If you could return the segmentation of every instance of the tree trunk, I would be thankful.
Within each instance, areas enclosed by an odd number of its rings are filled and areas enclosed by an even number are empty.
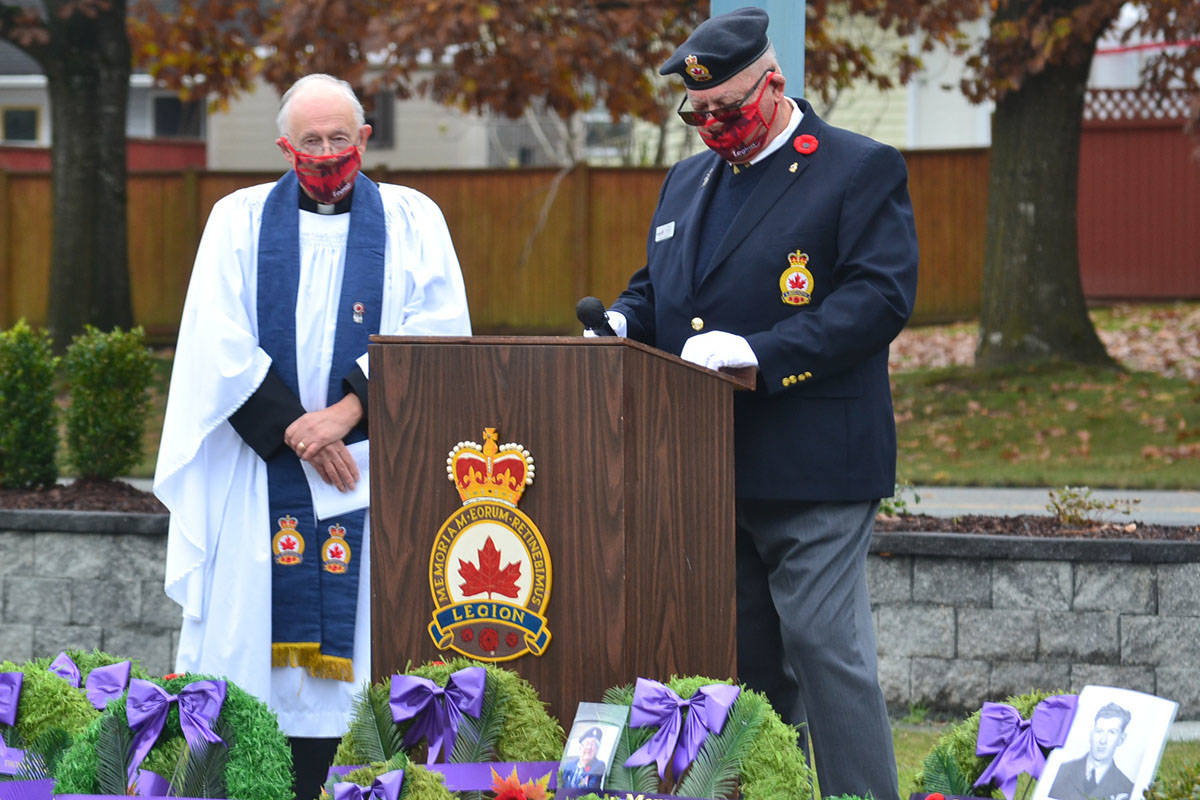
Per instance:
[[[1113,365],[1088,316],[1081,283],[1077,241],[1077,183],[1083,105],[1091,57],[1078,64],[1052,66],[998,100],[992,122],[989,191],[979,342],[976,351],[976,365],[993,366],[1056,360],[1102,365]]]
[[[46,319],[57,350],[61,351],[87,323],[103,329],[132,326],[126,215],[126,126],[131,56],[125,24],[125,0],[109,0],[107,7],[98,9],[92,16],[76,11],[62,19],[57,12],[61,2],[47,2],[47,23],[52,39],[39,58],[47,79],[52,121],[52,177],[54,214],[49,304]]]

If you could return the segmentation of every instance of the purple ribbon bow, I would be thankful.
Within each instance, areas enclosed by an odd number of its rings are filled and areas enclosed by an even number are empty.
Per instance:
[[[393,770],[377,777],[370,787],[364,787],[354,783],[346,782],[339,782],[334,785],[333,800],[398,800],[403,781],[404,770]]]
[[[412,747],[423,737],[428,740],[427,764],[434,763],[440,750],[445,760],[450,760],[461,719],[466,714],[479,718],[482,708],[487,670],[481,667],[468,667],[451,674],[444,689],[429,679],[408,675],[393,675],[389,703],[395,723],[410,719],[414,720],[406,733],[403,743],[405,747]]]
[[[181,730],[189,747],[198,748],[202,742],[223,744],[223,740],[211,729],[221,710],[226,694],[226,681],[198,680],[186,686],[175,696],[157,685],[146,680],[134,679],[130,684],[126,707],[127,721],[134,734],[131,749],[132,755],[128,770],[131,784],[138,773],[138,768],[156,742],[164,726],[170,704],[178,701]]]
[[[700,687],[690,699],[684,700],[663,683],[638,677],[629,721],[630,727],[661,726],[649,740],[623,763],[628,767],[640,766],[656,761],[660,779],[665,778],[665,767],[670,761],[674,777],[678,779],[690,765],[710,733],[721,733],[730,709],[740,694],[740,687],[724,684],[710,684]],[[691,707],[686,722],[681,723],[682,707]]]
[[[92,670],[86,681],[85,692],[88,699],[97,710],[103,710],[110,701],[122,695],[129,681],[132,664],[128,660]],[[59,654],[49,666],[48,670],[60,676],[77,689],[81,682],[81,673],[79,668],[65,651]]]
[[[13,672],[0,673],[0,722],[11,726],[15,724],[23,678],[23,672],[17,671]]]
[[[1078,695],[1055,695],[1038,702],[1029,720],[1023,719],[1015,708],[1006,704],[986,702],[982,706],[976,750],[978,756],[996,755],[976,782],[974,786],[996,785],[1009,800],[1013,798],[1020,773],[1027,773],[1036,779],[1040,777],[1046,762],[1045,750],[1062,746],[1066,739],[1077,705]]]

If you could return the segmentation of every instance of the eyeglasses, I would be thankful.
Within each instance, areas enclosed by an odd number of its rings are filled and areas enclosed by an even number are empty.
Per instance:
[[[319,156],[327,153],[332,154],[340,153],[354,144],[354,140],[344,135],[339,135],[326,139],[316,136],[305,136],[298,144],[297,150],[307,155]]]
[[[689,98],[686,94],[678,108],[677,113],[684,123],[690,126],[702,126],[711,118],[722,123],[728,123],[740,117],[743,109],[763,79],[772,74],[774,70],[766,70],[739,102],[704,111],[697,111],[689,108],[685,110],[683,106],[688,102]],[[765,93],[765,84],[763,89]]]

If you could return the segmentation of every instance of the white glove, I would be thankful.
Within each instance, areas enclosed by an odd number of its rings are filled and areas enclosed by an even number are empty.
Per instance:
[[[627,336],[627,318],[620,312],[608,310],[606,314],[609,325],[619,338]],[[583,332],[584,338],[593,338],[598,336],[591,328],[586,328]]]
[[[716,330],[690,337],[685,343],[681,353],[681,359],[715,370],[724,367],[733,367],[758,366],[757,358],[745,338],[727,332]]]

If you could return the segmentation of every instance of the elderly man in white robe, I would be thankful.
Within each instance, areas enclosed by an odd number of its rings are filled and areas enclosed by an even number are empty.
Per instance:
[[[171,512],[165,588],[183,611],[176,670],[225,676],[270,705],[292,742],[299,798],[315,797],[337,740],[348,728],[348,713],[357,683],[370,678],[369,535],[366,511],[367,341],[368,335],[470,335],[464,283],[444,217],[431,199],[407,187],[372,183],[359,169],[371,128],[349,84],[327,75],[310,75],[296,82],[282,98],[277,145],[292,168],[274,183],[239,190],[215,203],[199,246],[184,307],[154,485],[156,494]]]

